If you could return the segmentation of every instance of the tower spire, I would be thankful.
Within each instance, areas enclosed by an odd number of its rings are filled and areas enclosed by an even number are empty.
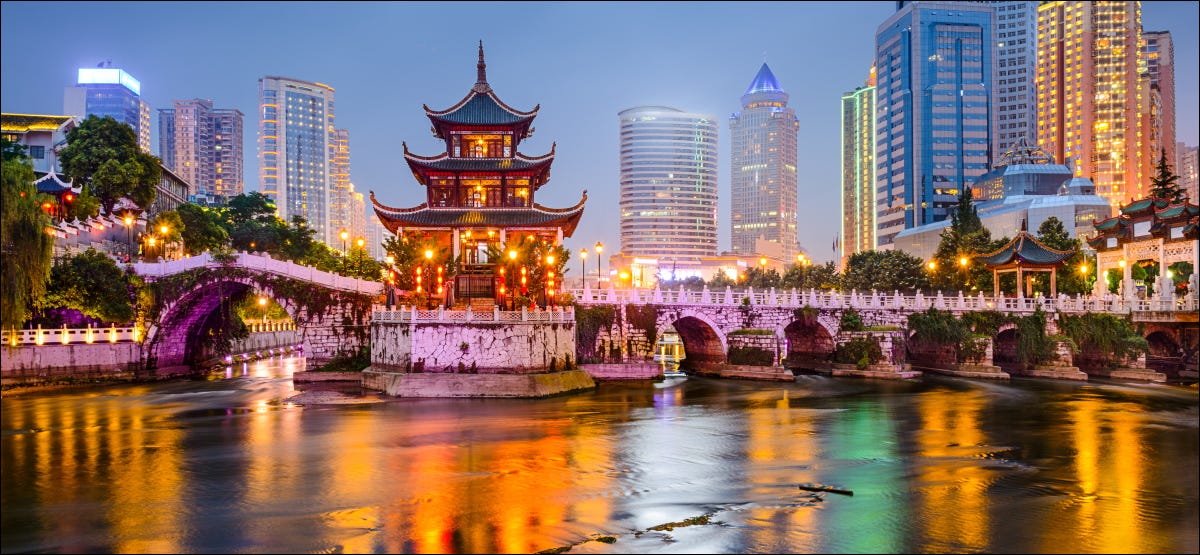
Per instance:
[[[477,81],[473,89],[481,93],[486,92],[491,89],[487,82],[486,75],[486,64],[484,58],[484,53],[481,39],[479,42],[477,69]]]

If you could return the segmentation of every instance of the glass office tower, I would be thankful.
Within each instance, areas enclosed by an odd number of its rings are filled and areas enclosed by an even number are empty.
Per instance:
[[[879,27],[876,36],[876,248],[891,248],[895,235],[905,229],[947,219],[959,193],[987,170],[996,147],[993,83],[995,76],[995,8],[984,4],[921,2],[907,3]]]

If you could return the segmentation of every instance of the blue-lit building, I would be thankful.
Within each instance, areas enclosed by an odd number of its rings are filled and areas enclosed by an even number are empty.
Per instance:
[[[877,247],[887,249],[902,230],[947,219],[960,191],[988,171],[997,144],[994,84],[996,72],[996,17],[994,7],[984,4],[928,2],[902,2],[899,10],[877,28],[876,39],[876,233]]]
[[[141,83],[122,69],[107,67],[108,64],[100,64],[104,67],[78,69],[77,84],[72,87],[66,87],[64,94],[64,113],[84,119],[89,116],[105,117],[109,116],[132,127],[138,139],[139,146],[146,152],[150,152],[150,105],[141,99]]]

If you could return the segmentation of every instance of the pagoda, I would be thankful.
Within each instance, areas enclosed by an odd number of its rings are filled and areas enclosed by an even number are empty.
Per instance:
[[[523,241],[535,241],[548,246],[560,245],[564,237],[572,236],[583,213],[586,190],[577,204],[568,208],[548,208],[534,201],[538,190],[548,182],[555,153],[555,144],[546,155],[528,156],[518,151],[521,141],[532,136],[539,105],[528,111],[517,110],[502,102],[487,82],[483,46],[480,40],[477,67],[477,81],[463,99],[442,111],[423,106],[434,137],[445,142],[445,151],[433,157],[411,153],[402,141],[403,155],[417,182],[426,189],[426,202],[412,208],[394,208],[378,203],[372,190],[369,197],[382,224],[403,241],[416,240],[449,252],[458,269],[445,299],[449,306],[455,300],[503,300],[502,262],[496,255]]]

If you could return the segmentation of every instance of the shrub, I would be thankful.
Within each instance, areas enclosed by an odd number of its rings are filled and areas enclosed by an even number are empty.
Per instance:
[[[836,348],[834,354],[834,362],[845,364],[855,364],[859,370],[865,369],[870,365],[875,364],[885,359],[882,349],[877,339],[872,336],[854,337]]]
[[[774,354],[770,351],[755,347],[731,347],[728,354],[729,363],[736,365],[765,366],[772,366],[774,361]]]
[[[847,309],[842,313],[840,321],[840,331],[847,332],[864,331],[866,327],[859,313],[853,309]]]

